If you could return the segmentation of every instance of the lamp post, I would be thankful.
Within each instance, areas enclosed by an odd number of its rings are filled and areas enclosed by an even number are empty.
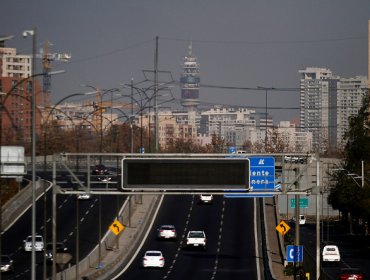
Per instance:
[[[36,122],[35,117],[36,117],[35,113],[36,109],[35,100],[35,75],[32,78],[32,96],[31,115],[31,119],[32,123],[31,127],[32,133],[32,152],[31,156],[32,166],[32,241],[33,247],[32,245],[31,268],[31,280],[36,280],[36,259],[35,248],[34,243],[35,245],[36,219],[36,176],[35,172],[36,168],[35,164],[36,152]],[[35,73],[36,65],[35,66],[36,58],[36,29],[35,27],[31,30],[27,30],[23,32],[23,37],[32,36],[32,75]]]
[[[103,96],[108,93],[112,93],[117,91],[121,91],[117,88],[107,89],[102,90],[102,91],[97,87],[90,85],[86,84],[82,84],[81,86],[88,87],[94,89],[99,95],[99,99],[100,104],[99,104],[93,109],[100,110],[100,143],[99,152],[102,153],[103,149]],[[101,156],[100,158],[100,165],[101,163]]]
[[[66,100],[73,97],[80,96],[85,96],[95,94],[98,92],[96,91],[92,91],[94,92],[75,93],[68,95],[57,102],[50,110],[47,116],[45,121],[45,125],[47,125],[49,121],[49,119],[52,114],[57,107],[59,105]],[[46,171],[46,130],[44,127],[44,171]]]
[[[131,87],[131,103],[132,105],[134,100],[140,107],[141,137],[141,145],[140,149],[144,148],[143,147],[142,130],[142,115],[144,108],[148,108],[149,110],[148,131],[149,129],[149,153],[151,150],[151,142],[150,138],[151,134],[150,119],[150,103],[154,98],[154,111],[155,143],[155,149],[157,153],[159,149],[159,132],[158,109],[158,96],[159,98],[158,91],[171,88],[166,85],[174,83],[172,82],[158,84],[155,78],[155,83],[148,87],[144,88],[138,87],[133,84],[133,78],[130,84],[123,84],[124,87]],[[140,96],[140,106],[138,101],[134,99],[132,91],[134,88]],[[154,92],[152,96],[148,96],[147,91],[152,89]],[[144,99],[142,95],[144,95],[146,100],[144,106],[142,101],[145,100]],[[131,114],[133,117],[133,107],[132,108]],[[149,106],[146,105],[149,103]]]

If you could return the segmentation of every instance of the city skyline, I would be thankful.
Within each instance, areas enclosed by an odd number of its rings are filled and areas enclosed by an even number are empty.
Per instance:
[[[309,66],[330,68],[334,74],[343,77],[367,76],[367,53],[368,1],[347,2],[343,0],[332,2],[313,1],[304,3],[288,0],[277,3],[237,1],[226,3],[219,1],[205,1],[201,3],[194,1],[159,1],[155,2],[145,1],[112,1],[103,4],[99,1],[80,1],[74,4],[72,9],[68,8],[72,2],[55,3],[31,2],[19,0],[3,2],[0,20],[2,35],[15,35],[13,39],[7,42],[7,46],[17,48],[18,53],[31,54],[31,42],[20,36],[24,30],[36,27],[38,50],[47,41],[51,41],[51,52],[71,52],[72,58],[69,63],[52,62],[53,70],[65,69],[66,73],[52,78],[52,102],[56,102],[69,94],[86,90],[80,84],[87,84],[107,88],[115,88],[133,79],[138,82],[143,80],[142,70],[154,68],[155,36],[159,36],[159,70],[170,71],[175,80],[179,81],[182,69],[181,64],[191,40],[194,54],[200,64],[200,103],[206,103],[251,107],[263,112],[265,105],[265,91],[220,88],[216,86],[244,88],[271,87],[278,89],[289,88],[298,91],[268,91],[268,111],[277,121],[299,119],[299,70]],[[180,86],[174,89],[174,95],[180,100]],[[38,61],[37,70],[41,70],[41,61]],[[216,87],[205,87],[210,84]]]

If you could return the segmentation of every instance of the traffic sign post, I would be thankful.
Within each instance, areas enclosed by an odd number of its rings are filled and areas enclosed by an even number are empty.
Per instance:
[[[299,201],[299,208],[308,208],[308,198],[300,198]],[[292,198],[290,201],[290,206],[291,208],[295,208],[295,198]]]
[[[303,262],[303,246],[288,245],[286,248],[286,254],[287,262]]]
[[[117,221],[115,221],[110,225],[109,229],[116,235],[117,235],[125,229],[125,228],[120,222],[116,220]]]
[[[290,227],[285,221],[281,221],[276,227],[276,229],[281,235],[285,235],[290,229]]]
[[[274,191],[275,187],[275,161],[274,157],[250,157],[250,184],[251,190],[260,191]]]

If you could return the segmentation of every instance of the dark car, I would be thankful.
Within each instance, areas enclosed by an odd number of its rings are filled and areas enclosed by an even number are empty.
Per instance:
[[[108,169],[105,165],[104,165],[101,164],[97,165],[93,168],[92,173],[94,175],[107,175],[109,174],[109,170]]]
[[[53,253],[52,255],[53,249],[53,244],[54,243],[50,242],[48,244],[47,242],[46,248],[45,255],[48,262],[53,262]],[[63,242],[56,242],[56,252],[59,253],[65,252],[69,250],[68,249],[64,244]]]
[[[340,274],[339,279],[342,280],[350,280],[354,279],[357,280],[361,280],[365,279],[364,276],[364,275],[359,268],[342,268]]]
[[[2,272],[9,272],[13,271],[13,260],[7,255],[1,255],[1,259],[0,270]]]

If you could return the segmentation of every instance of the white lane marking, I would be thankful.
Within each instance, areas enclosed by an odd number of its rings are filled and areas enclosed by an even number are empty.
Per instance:
[[[260,260],[259,251],[259,246],[257,231],[257,218],[256,199],[258,198],[254,198],[253,200],[254,208],[254,227],[255,245],[256,264],[257,272],[257,280],[260,280],[261,278],[261,273],[259,261]],[[265,200],[263,197],[263,204],[265,204]]]
[[[161,205],[163,201],[164,195],[162,195],[158,204],[157,208],[155,212],[148,228],[141,242],[137,248],[137,249],[130,260],[128,262],[124,268],[122,269],[120,273],[113,278],[111,279],[114,280],[120,277],[129,267],[134,260],[141,249],[143,245],[146,240],[148,235],[152,228],[154,222],[159,211]]]
[[[225,199],[223,199],[222,204],[222,208],[220,218],[221,218],[220,222],[218,238],[217,245],[216,253],[216,257],[213,269],[211,276],[211,280],[215,279],[218,269],[219,260],[219,256],[221,251],[222,237],[223,226],[225,209],[226,209],[226,203]]]
[[[193,194],[192,198],[188,212],[187,219],[185,222],[185,225],[180,242],[173,260],[172,265],[171,265],[166,273],[166,275],[161,279],[165,279],[169,276],[173,269],[178,257],[179,257],[179,252],[183,246],[184,241],[188,227],[190,221],[191,215],[193,208],[195,196]]]

